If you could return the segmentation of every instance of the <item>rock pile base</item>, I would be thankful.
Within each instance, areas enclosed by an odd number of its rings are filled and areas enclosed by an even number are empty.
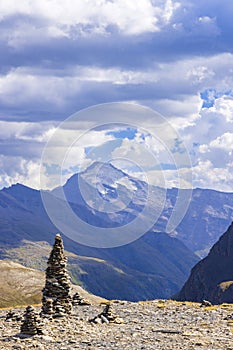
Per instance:
[[[21,326],[21,331],[20,335],[22,336],[26,335],[27,336],[32,336],[38,334],[43,334],[43,333],[40,321],[38,315],[32,306],[28,306],[24,315],[24,320]]]
[[[75,293],[73,296],[72,300],[72,304],[73,306],[80,305],[91,305],[91,303],[87,300],[81,297],[79,293]]]
[[[106,304],[103,311],[98,315],[92,319],[89,320],[89,322],[92,322],[97,324],[106,323],[113,323],[120,324],[125,322],[122,320],[124,319],[120,318],[113,313],[112,307],[110,304]]]

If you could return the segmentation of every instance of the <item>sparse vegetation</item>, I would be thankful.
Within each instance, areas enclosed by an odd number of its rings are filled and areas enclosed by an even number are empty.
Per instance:
[[[219,284],[220,289],[224,292],[232,285],[233,285],[233,281],[226,281]]]

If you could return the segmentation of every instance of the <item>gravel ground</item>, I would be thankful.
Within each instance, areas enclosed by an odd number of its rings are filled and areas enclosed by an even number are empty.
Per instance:
[[[0,310],[0,349],[46,349],[50,350],[93,349],[115,349],[126,350],[161,349],[166,350],[175,349],[189,350],[193,349],[226,350],[233,350],[233,305],[225,304],[218,306],[201,307],[196,303],[182,303],[166,300],[156,300],[152,301],[135,303],[118,301],[112,302],[112,307],[115,314],[125,321],[121,324],[108,323],[100,324],[91,323],[87,321],[103,311],[104,305],[96,304],[88,306],[74,306],[73,314],[65,318],[59,318],[51,320],[43,319],[43,335],[38,335],[22,339],[19,336],[21,321],[5,321],[7,310]],[[14,311],[22,314],[25,309],[14,309]],[[35,307],[38,312],[41,308]]]

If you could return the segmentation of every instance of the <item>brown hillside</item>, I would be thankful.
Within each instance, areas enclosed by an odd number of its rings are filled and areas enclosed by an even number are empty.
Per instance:
[[[0,260],[0,308],[20,306],[31,304],[37,304],[41,303],[42,292],[41,292],[44,286],[45,276],[43,272],[33,269],[25,267],[17,263],[7,260]],[[82,297],[89,299],[92,303],[104,301],[104,299],[90,294],[78,286],[74,285],[72,287],[72,293],[79,292]]]

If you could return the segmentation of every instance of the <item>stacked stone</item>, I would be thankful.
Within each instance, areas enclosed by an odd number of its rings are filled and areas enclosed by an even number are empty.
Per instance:
[[[106,304],[105,308],[104,309],[100,314],[93,318],[94,319],[89,320],[89,322],[93,322],[98,324],[99,323],[118,323],[116,324],[124,323],[123,319],[120,318],[114,314],[112,310],[112,306],[110,304]]]
[[[73,296],[72,303],[73,306],[80,305],[91,305],[91,303],[87,300],[81,297],[79,293],[75,293]]]
[[[43,296],[43,300],[42,313],[44,313],[48,315],[52,315],[54,314],[53,303],[53,299],[51,298],[44,298]]]
[[[43,334],[42,328],[40,322],[38,315],[36,314],[33,307],[32,306],[28,306],[24,315],[24,320],[21,326],[21,335],[27,335],[32,336],[38,334]]]
[[[7,314],[5,320],[6,321],[21,321],[22,318],[20,314],[15,313],[14,311],[10,310]]]
[[[106,318],[109,322],[114,322],[117,317],[114,314],[112,308],[110,304],[107,304],[102,312],[102,314],[101,315]]]
[[[42,306],[42,316],[51,315],[54,317],[59,317],[64,316],[71,313],[72,309],[72,298],[70,294],[71,286],[70,282],[70,278],[66,268],[67,264],[67,259],[64,253],[64,246],[61,237],[58,233],[55,238],[55,242],[49,258],[47,263],[46,276],[45,288],[43,289]]]

